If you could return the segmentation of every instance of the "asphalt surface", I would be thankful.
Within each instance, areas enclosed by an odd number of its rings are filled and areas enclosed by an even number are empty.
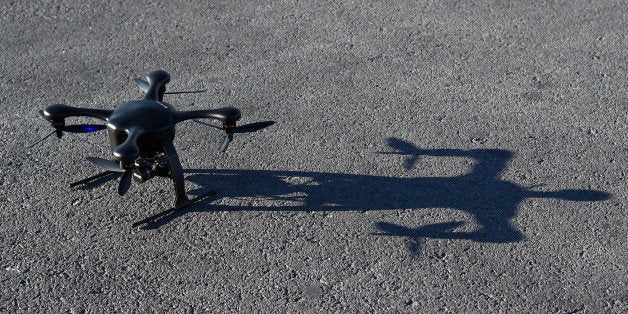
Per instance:
[[[624,312],[628,310],[627,190],[628,139],[626,1],[324,1],[147,1],[143,3],[87,1],[1,1],[0,6],[0,143],[0,312],[286,312]],[[235,106],[243,111],[242,123],[273,120],[276,124],[261,131],[237,136],[226,154],[217,151],[223,134],[193,121],[178,125],[175,144],[186,172],[186,188],[192,196],[217,188],[216,196],[138,229],[131,224],[172,206],[172,183],[161,178],[132,186],[128,194],[119,198],[115,180],[71,190],[67,184],[99,172],[84,157],[112,158],[105,132],[51,138],[28,150],[24,147],[52,130],[36,111],[51,103],[107,109],[142,96],[132,80],[161,67],[172,75],[169,91],[207,89],[208,93],[167,96],[165,100],[182,110]]]

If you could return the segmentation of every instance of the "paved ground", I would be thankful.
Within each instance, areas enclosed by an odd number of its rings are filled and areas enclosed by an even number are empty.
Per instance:
[[[458,312],[624,312],[628,311],[627,230],[627,60],[626,1],[375,1],[371,2],[149,1],[139,5],[121,1],[2,1],[0,5],[0,109],[1,172],[0,208],[0,312],[106,312],[140,310],[191,312],[367,312],[432,312],[438,310]],[[172,74],[169,90],[209,88],[208,93],[167,97],[180,110],[235,105],[243,110],[243,123],[272,120],[278,123],[262,131],[237,137],[226,154],[217,152],[222,135],[208,127],[191,122],[179,125],[176,145],[187,173],[187,189],[194,195],[216,187],[218,196],[139,230],[130,224],[172,205],[171,184],[159,178],[133,187],[125,197],[118,197],[114,181],[85,190],[68,188],[66,184],[97,172],[84,156],[110,157],[105,133],[72,135],[46,141],[31,149],[23,148],[51,130],[35,112],[50,103],[112,109],[121,102],[142,97],[132,80],[160,67]]]

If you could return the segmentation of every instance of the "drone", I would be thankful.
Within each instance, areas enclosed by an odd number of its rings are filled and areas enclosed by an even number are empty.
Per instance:
[[[226,107],[203,110],[180,111],[162,100],[165,94],[199,93],[207,90],[175,92],[166,92],[166,85],[170,80],[170,76],[166,71],[156,70],[147,75],[146,80],[138,78],[134,81],[145,94],[142,99],[129,101],[119,105],[113,110],[74,107],[63,104],[52,104],[39,111],[40,115],[50,123],[55,130],[29,147],[31,147],[54,134],[59,138],[65,133],[88,133],[106,129],[113,158],[109,160],[97,157],[86,157],[88,161],[101,168],[104,172],[70,184],[70,187],[86,184],[103,177],[121,173],[117,192],[122,197],[129,189],[133,178],[136,182],[143,183],[154,177],[165,177],[173,180],[175,193],[175,203],[171,211],[180,210],[205,197],[215,194],[215,189],[190,200],[185,193],[183,170],[173,143],[175,136],[175,124],[192,119],[197,122],[223,130],[226,134],[219,148],[222,153],[226,151],[235,133],[245,133],[257,131],[275,123],[271,121],[258,122],[236,127],[236,123],[241,117],[241,111],[234,107]],[[104,121],[107,125],[88,124],[66,125],[64,119],[75,116],[89,117]],[[205,118],[218,120],[222,123],[222,127],[196,120]]]

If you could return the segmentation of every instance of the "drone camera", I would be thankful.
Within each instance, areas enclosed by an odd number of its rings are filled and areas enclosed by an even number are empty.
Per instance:
[[[145,182],[153,177],[153,173],[150,167],[142,167],[134,170],[133,177],[136,182],[141,183]]]

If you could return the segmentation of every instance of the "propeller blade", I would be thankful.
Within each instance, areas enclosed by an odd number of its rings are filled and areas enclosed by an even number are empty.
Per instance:
[[[140,89],[141,90],[145,92],[147,92],[149,88],[149,83],[145,80],[139,78],[135,78],[134,80]]]
[[[413,152],[417,151],[417,148],[412,144],[406,141],[392,137],[388,139],[388,145],[392,148],[399,151],[406,152]]]
[[[168,92],[164,92],[164,94],[191,94],[207,92],[207,90],[196,90],[192,91],[178,91]],[[217,82],[220,80],[217,78],[213,78],[205,81],[211,83]]]
[[[207,90],[196,90],[194,91],[182,91],[168,92],[164,92],[164,94],[189,94],[200,93],[207,92]]]
[[[40,139],[28,146],[25,148],[30,148],[41,142],[54,134],[55,134],[56,130],[53,131],[44,137]]]
[[[276,123],[275,121],[264,121],[262,122],[258,122],[244,125],[238,126],[235,128],[234,133],[246,133],[255,132],[270,126]],[[224,128],[219,126],[214,125],[206,122],[201,121],[197,119],[192,120],[197,123],[201,124],[215,128],[220,130],[224,130]]]
[[[275,121],[262,121],[264,122],[259,122],[238,126],[235,129],[235,133],[246,133],[255,132],[275,124]]]
[[[125,170],[120,180],[120,181],[118,189],[118,193],[121,197],[122,196],[128,191],[131,185],[132,174],[132,170]]]
[[[231,136],[227,135],[220,146],[219,150],[224,153],[227,149],[230,142],[231,142],[232,138]]]
[[[80,124],[76,125],[72,125],[66,126],[62,128],[62,131],[73,133],[88,133],[98,131],[105,129],[106,129],[106,126],[102,125]]]
[[[225,130],[222,127],[218,126],[202,121],[198,119],[193,119],[194,122],[208,126],[221,130]]]
[[[404,164],[404,165],[406,169],[412,169],[414,165],[418,162],[420,156],[418,155],[414,155],[407,158]]]
[[[120,167],[116,162],[96,157],[86,157],[87,160],[97,166],[105,170],[122,173],[122,172],[126,171]]]
[[[30,145],[24,148],[30,148],[41,142],[59,131],[74,133],[88,133],[102,130],[106,128],[106,126],[100,125],[79,124],[81,125],[71,125],[58,129],[56,129],[44,137],[38,140]],[[43,117],[42,111],[40,109],[40,113]]]

